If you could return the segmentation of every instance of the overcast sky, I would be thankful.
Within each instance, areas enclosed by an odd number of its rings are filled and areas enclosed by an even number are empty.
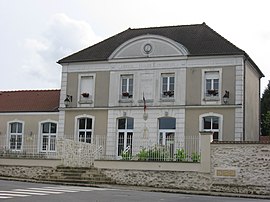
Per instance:
[[[129,28],[137,28],[193,24],[200,24],[204,22],[213,29],[234,44],[248,53],[265,75],[261,83],[263,92],[270,78],[270,62],[269,58],[270,36],[270,0],[264,0],[151,0],[38,0],[0,0],[0,61],[1,75],[0,90],[41,89],[59,89],[61,80],[61,66],[55,63],[62,58]]]

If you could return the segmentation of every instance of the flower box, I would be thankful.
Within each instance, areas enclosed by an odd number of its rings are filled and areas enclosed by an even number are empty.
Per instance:
[[[89,96],[89,93],[82,93],[81,95],[86,98],[90,97]]]

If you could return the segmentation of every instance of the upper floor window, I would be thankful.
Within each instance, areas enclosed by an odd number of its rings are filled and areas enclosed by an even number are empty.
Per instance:
[[[23,124],[19,122],[13,122],[9,124],[9,145],[11,150],[20,150],[22,149],[23,137]]]
[[[44,122],[46,123],[42,123],[42,131],[41,135],[42,143],[42,151],[55,151],[56,149],[56,141],[57,125],[56,123],[48,122]]]
[[[122,75],[121,78],[121,99],[129,99],[133,98],[133,75]]]
[[[207,100],[219,100],[220,96],[220,75],[219,71],[205,71],[204,74],[204,98]]]
[[[164,98],[174,98],[175,75],[173,74],[162,74],[161,77],[162,82],[161,93],[161,97]]]
[[[94,76],[92,75],[82,75],[80,76],[79,93],[79,101],[82,103],[92,103],[94,94]]]
[[[78,121],[78,138],[80,142],[82,142],[91,143],[92,133],[92,119],[90,118],[79,118]]]

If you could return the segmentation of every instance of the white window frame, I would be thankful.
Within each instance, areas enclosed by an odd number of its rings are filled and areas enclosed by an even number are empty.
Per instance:
[[[132,152],[133,142],[134,136],[133,138],[134,134],[134,118],[130,117],[120,117],[116,119],[117,123],[117,146],[116,150],[117,148],[116,152],[117,156],[120,156],[121,154],[118,155],[118,151],[119,137],[119,133],[124,133],[124,150],[123,150],[124,152],[127,147],[127,141],[128,143],[127,135],[128,133],[132,133],[132,142],[130,150],[131,154]],[[119,127],[118,123],[119,119],[126,119],[125,125],[125,129],[118,129],[118,125]],[[129,118],[133,119],[133,129],[127,129],[127,119]]]
[[[94,102],[95,96],[95,84],[96,74],[92,73],[87,73],[89,74],[79,74],[78,77],[78,93],[77,98],[79,105],[80,106],[84,104],[88,104],[89,105],[90,103],[91,107]],[[81,83],[82,77],[92,77],[93,82],[92,89],[92,95],[91,92],[81,92]],[[83,98],[82,93],[89,93],[89,97],[84,97]]]
[[[74,125],[75,123],[74,132],[74,140],[78,142],[79,142],[79,131],[80,133],[79,126],[79,119],[84,118],[88,118],[92,119],[92,127],[91,131],[89,130],[91,129],[87,129],[86,133],[87,131],[90,132],[91,132],[91,144],[93,142],[94,134],[95,118],[95,117],[90,115],[84,114],[83,115],[79,115],[75,117],[75,121]]]
[[[201,86],[202,86],[201,92],[201,96],[202,100],[201,99],[201,104],[221,104],[221,97],[222,91],[221,93],[222,85],[222,68],[210,68],[208,69],[203,69],[202,72],[202,82]],[[215,95],[207,95],[206,88],[206,80],[208,79],[212,79],[210,80],[218,79],[219,81],[218,91],[218,95],[214,96]],[[211,87],[213,87],[213,82],[211,82]],[[212,72],[212,76],[211,74]]]
[[[176,84],[175,86],[176,80],[175,73],[161,73],[161,77],[160,88],[161,99],[174,99],[175,97],[175,88]],[[163,91],[163,78],[167,78],[166,91]],[[173,89],[174,90],[170,90],[170,84],[171,78],[174,78]],[[168,94],[165,94],[166,93]]]
[[[7,122],[7,144],[9,149],[13,151],[21,151],[23,150],[24,142],[24,121],[22,121],[15,119],[15,120]],[[16,140],[17,138],[17,136],[20,135],[22,140],[21,141],[21,145],[20,149],[14,148],[16,149],[11,149],[10,145],[11,135],[17,135],[16,136]],[[22,124],[22,133],[13,133],[11,134],[11,124],[14,123],[18,123]],[[14,146],[17,147],[17,145]]]
[[[124,75],[120,75],[120,99],[133,99],[134,97],[134,75],[132,74],[122,74]],[[124,92],[123,89],[123,79],[127,79],[127,90]],[[132,92],[130,92],[131,84],[130,86],[130,81],[132,78]],[[123,93],[127,93],[129,95],[123,95],[125,94]]]
[[[38,147],[40,152],[56,152],[57,148],[56,149],[56,144],[58,137],[58,122],[53,120],[48,119],[48,120],[43,121],[39,122],[39,133],[40,133],[38,142]],[[55,150],[43,150],[43,136],[45,135],[49,136],[48,143],[49,146],[51,141],[51,136],[54,136],[55,134]],[[43,135],[43,124],[45,124],[46,123],[52,123],[56,124],[56,133],[44,133]]]
[[[201,114],[199,117],[199,130],[202,131],[215,132],[219,132],[218,139],[218,141],[222,141],[223,137],[223,115],[211,112],[209,113]],[[204,129],[204,119],[202,118],[206,117],[210,117],[208,116],[213,117],[218,117],[219,119],[219,127],[218,131],[217,129]],[[213,141],[213,136],[212,139]]]

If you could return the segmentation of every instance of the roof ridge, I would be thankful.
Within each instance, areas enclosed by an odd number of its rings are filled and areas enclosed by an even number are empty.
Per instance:
[[[41,90],[37,89],[28,89],[30,90],[26,89],[24,90],[10,90],[4,91],[6,90],[0,90],[1,93],[5,93],[18,92],[41,92],[56,91],[60,91],[60,89],[39,89]]]
[[[204,22],[200,24],[193,24],[179,25],[164,26],[147,27],[143,28],[144,27],[138,28],[130,28],[127,30],[136,30],[151,29],[155,29],[166,28],[181,27],[196,26],[206,25],[205,24],[205,22]]]

